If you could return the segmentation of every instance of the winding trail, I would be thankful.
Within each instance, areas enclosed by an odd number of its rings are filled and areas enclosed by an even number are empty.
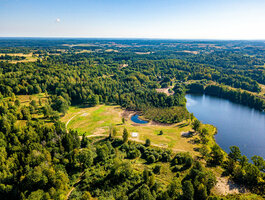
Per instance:
[[[66,130],[68,133],[68,131],[67,127],[69,123],[73,118],[77,116],[77,114],[75,115],[69,119],[65,125]]]
[[[71,120],[77,116],[77,115],[87,112],[85,111],[81,111],[83,112],[79,112],[77,113],[73,116],[66,122],[65,127],[68,134],[68,130],[67,127]]]
[[[77,180],[73,185],[69,192],[67,194],[65,198],[65,200],[68,200],[71,194],[76,187],[80,182],[82,178],[82,177],[84,174],[84,172],[82,172]]]

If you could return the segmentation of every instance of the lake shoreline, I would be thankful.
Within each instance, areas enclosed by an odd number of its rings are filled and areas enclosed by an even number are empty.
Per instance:
[[[254,109],[244,105],[232,102],[226,99],[218,98],[219,97],[203,94],[186,94],[187,104],[187,108],[190,113],[194,113],[195,117],[203,123],[211,124],[217,128],[218,134],[216,133],[214,137],[217,143],[225,152],[229,152],[229,146],[238,146],[240,149],[243,155],[246,155],[250,159],[252,156],[257,155],[265,158],[265,148],[263,143],[261,142],[265,140],[265,133],[264,135],[265,127],[265,113]]]

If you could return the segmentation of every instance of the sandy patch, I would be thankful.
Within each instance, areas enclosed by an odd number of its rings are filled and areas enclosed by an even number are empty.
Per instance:
[[[152,52],[135,52],[135,54],[140,55],[147,55],[151,53]]]
[[[171,86],[167,88],[160,88],[155,90],[159,93],[164,93],[168,96],[175,94],[174,93],[174,92],[173,90],[170,94],[169,89],[172,89],[174,87],[172,86]]]
[[[190,132],[182,132],[181,135],[183,137],[191,137],[197,134],[193,133],[195,132],[188,131]]]
[[[106,130],[101,127],[100,128],[96,128],[94,132],[93,131],[93,135],[100,135],[106,132]]]
[[[240,186],[236,184],[232,181],[230,180],[226,177],[218,177],[217,179],[217,183],[214,188],[213,188],[216,193],[220,195],[235,194],[243,193],[247,193],[248,191],[245,187],[241,186]]]
[[[85,117],[83,116],[88,116],[90,114],[88,113],[84,113],[80,116]]]

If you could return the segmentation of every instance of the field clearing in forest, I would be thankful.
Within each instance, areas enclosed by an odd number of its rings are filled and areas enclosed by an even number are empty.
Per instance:
[[[21,53],[5,53],[7,54],[0,53],[0,56],[8,55],[10,56],[14,56],[25,57],[25,59],[21,60],[6,60],[10,63],[26,62],[34,62],[38,60],[38,56],[37,55],[33,55],[32,53],[27,54]],[[5,60],[0,60],[1,61],[7,61]]]
[[[99,106],[85,108],[79,107],[70,107],[69,111],[65,116],[61,118],[61,121],[66,123],[67,127],[78,131],[80,135],[84,133],[87,135],[108,135],[110,126],[117,128],[117,136],[121,138],[123,131],[124,127],[126,127],[129,133],[136,132],[138,133],[138,138],[134,138],[130,137],[130,140],[133,140],[137,142],[143,142],[147,139],[151,139],[151,144],[155,146],[168,148],[177,151],[188,151],[194,155],[199,155],[198,151],[194,151],[194,149],[199,148],[201,144],[194,144],[193,140],[199,136],[195,136],[190,138],[181,137],[181,133],[191,131],[192,129],[190,124],[186,121],[176,124],[169,125],[165,125],[150,123],[142,125],[143,124],[136,124],[129,119],[131,115],[125,116],[125,124],[122,124],[122,118],[124,111],[119,106],[97,105]],[[203,127],[207,128],[212,135],[215,131],[215,128],[210,125],[203,125]],[[158,135],[161,130],[163,131],[163,135]],[[215,142],[211,142],[212,145]]]
[[[48,98],[45,93],[38,93],[40,94],[28,95],[17,95],[18,100],[20,101],[21,105],[26,105],[28,106],[32,100],[35,100],[37,103],[38,105],[40,100],[43,106],[48,100]]]

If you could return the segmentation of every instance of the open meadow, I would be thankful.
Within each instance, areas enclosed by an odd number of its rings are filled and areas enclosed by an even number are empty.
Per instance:
[[[8,53],[6,54],[0,53],[0,56],[9,55],[7,56],[12,56],[25,57],[25,59],[19,60],[7,60],[10,63],[27,62],[34,62],[38,60],[38,56],[37,55],[33,55],[33,53],[26,54],[22,53]],[[4,61],[5,61],[5,60],[1,60]]]
[[[190,123],[186,121],[176,124],[168,125],[158,124],[151,122],[144,124],[137,124],[131,121],[130,116],[132,115],[123,115],[126,111],[122,109],[118,106],[98,105],[99,106],[86,108],[78,107],[70,107],[69,111],[65,116],[61,118],[61,121],[66,123],[67,128],[74,129],[78,131],[80,135],[85,134],[89,137],[95,135],[101,136],[108,135],[110,127],[117,128],[117,137],[121,137],[125,126],[130,134],[130,140],[142,143],[147,139],[151,139],[151,145],[159,147],[163,147],[171,149],[174,151],[188,151],[195,156],[199,153],[195,150],[200,146],[195,141],[198,136],[190,137],[192,138],[183,137],[182,133],[188,132],[192,130]],[[215,127],[208,125],[203,125],[203,127],[207,128],[211,136],[215,133]],[[132,137],[131,135],[132,131],[138,133],[138,137]],[[125,124],[122,124],[122,117],[125,116]],[[163,131],[163,135],[159,135],[160,131]],[[214,142],[210,140],[212,145]]]

